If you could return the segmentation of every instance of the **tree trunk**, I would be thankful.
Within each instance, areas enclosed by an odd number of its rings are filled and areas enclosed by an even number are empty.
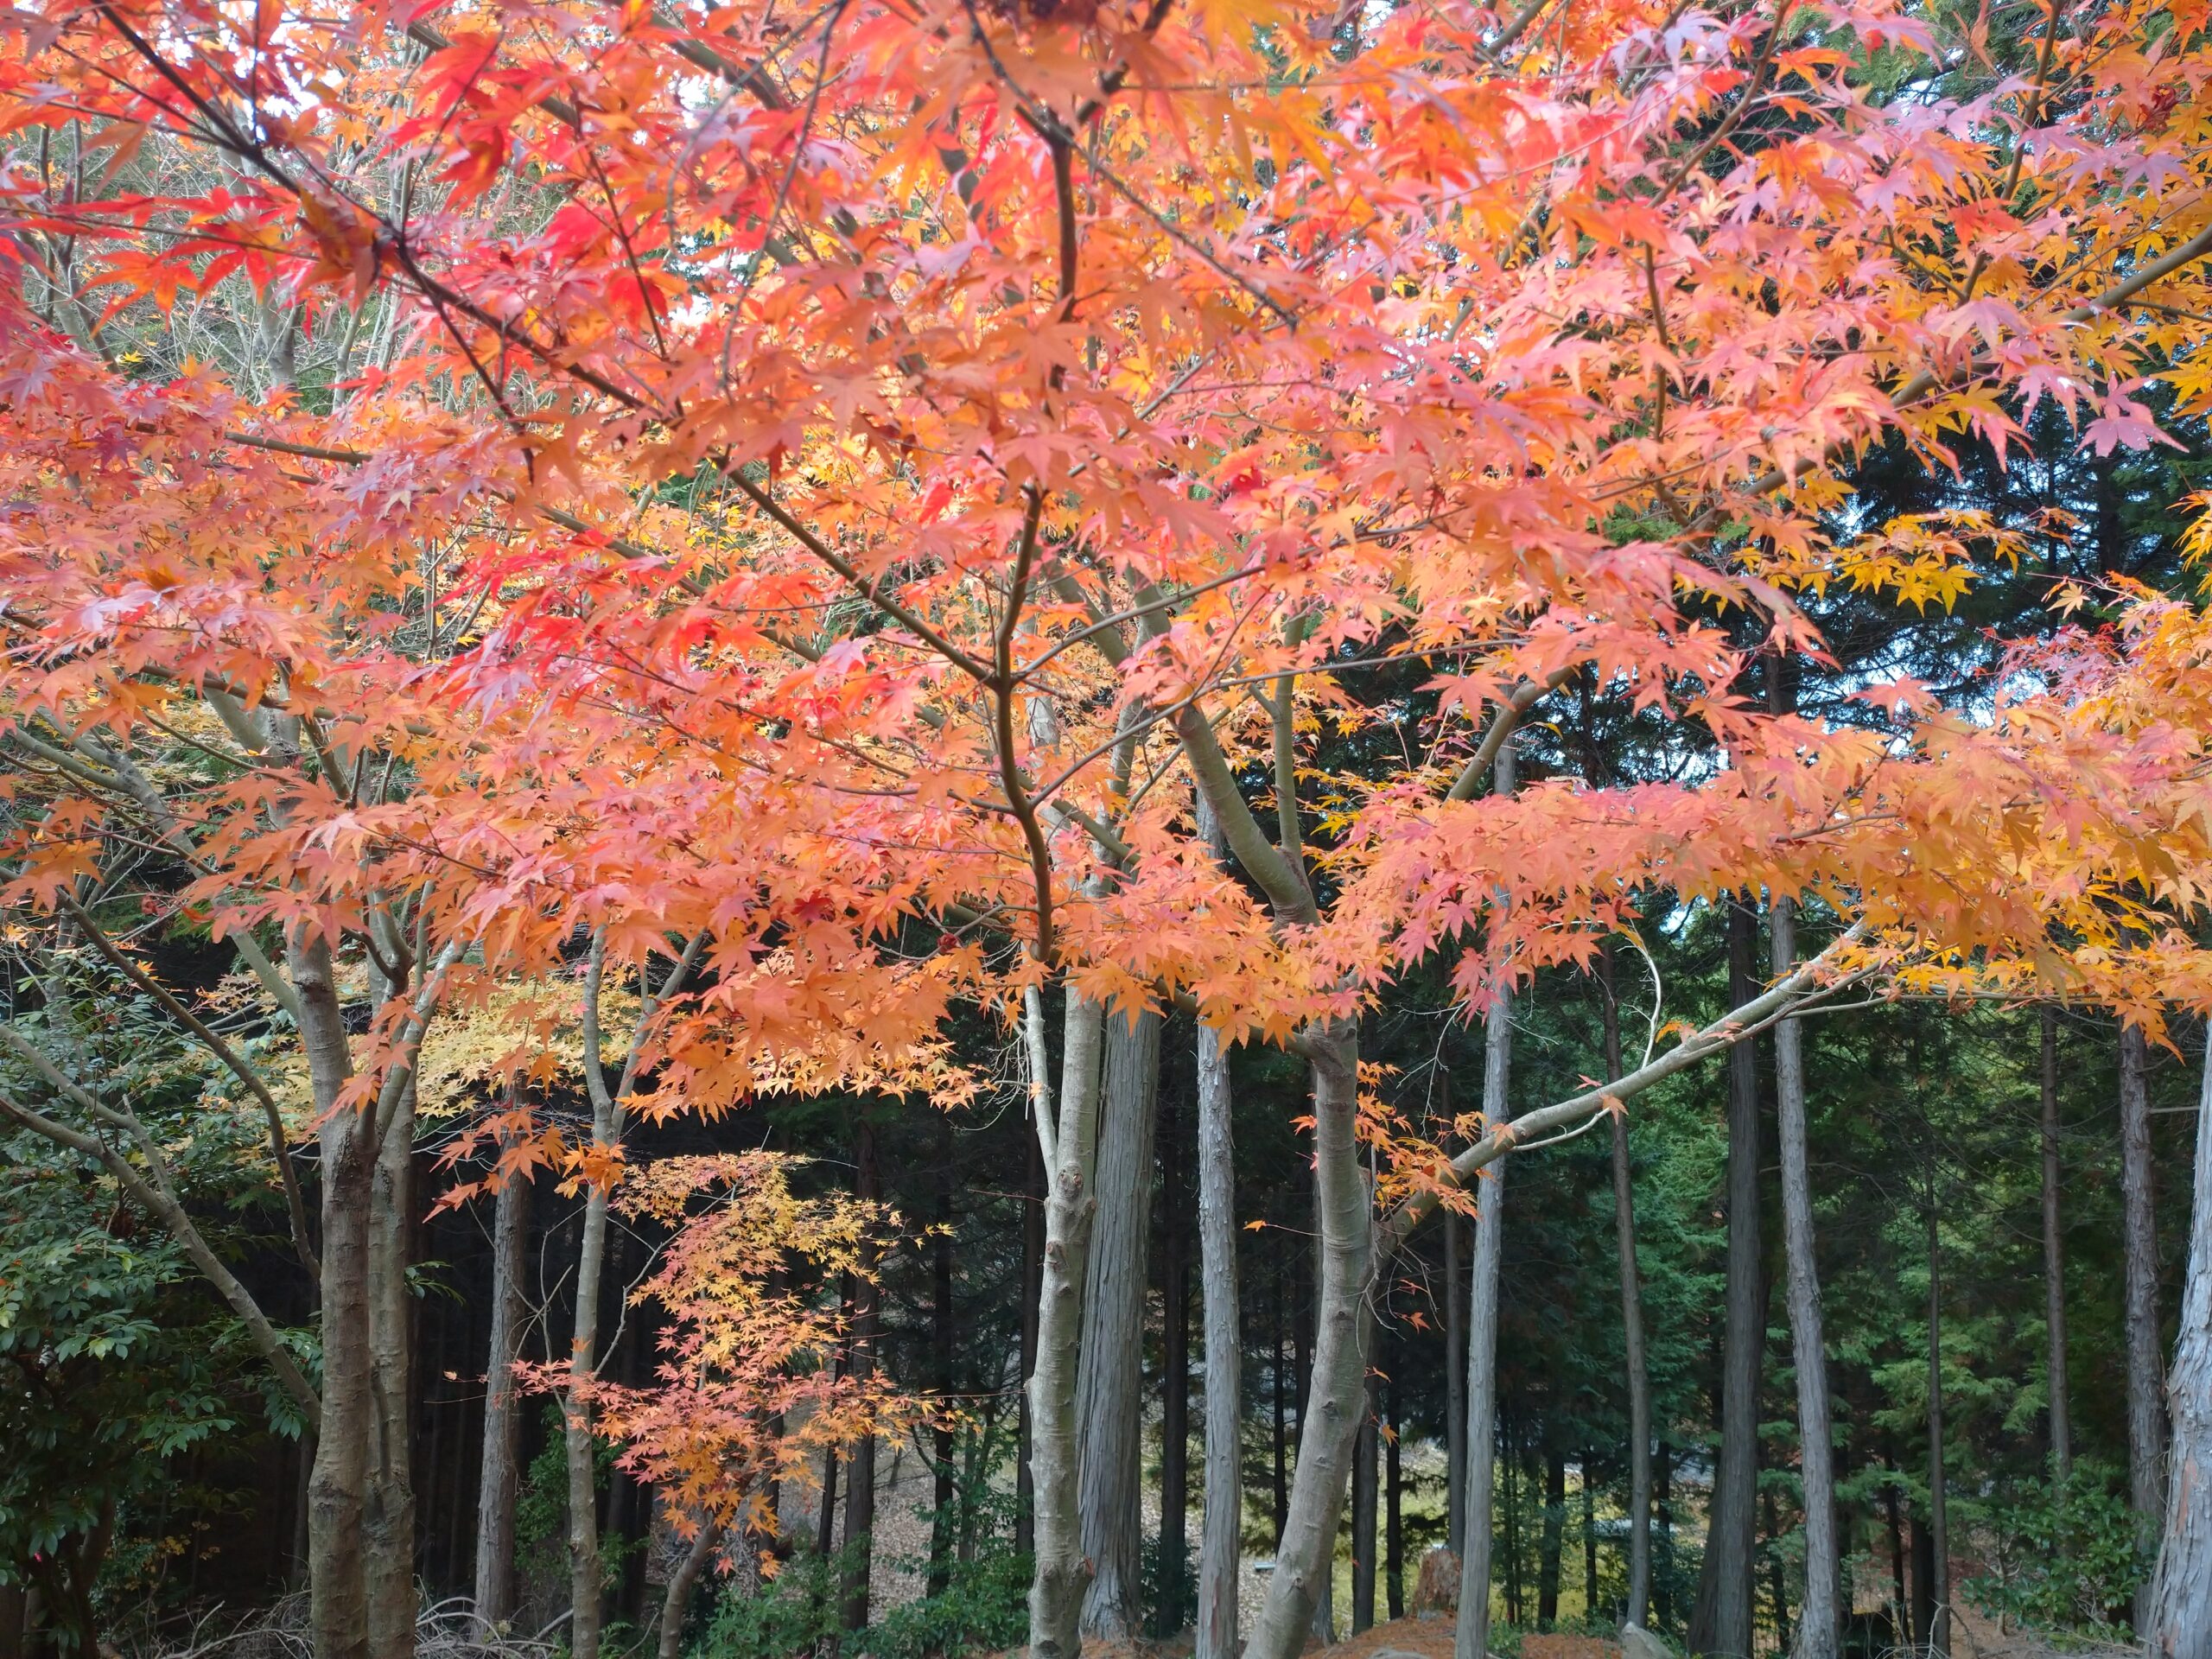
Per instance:
[[[952,1411],[955,1344],[953,1295],[953,1148],[950,1117],[939,1118],[936,1233],[932,1247],[931,1358],[934,1389],[945,1413]],[[931,1596],[942,1594],[950,1583],[950,1567],[956,1548],[957,1495],[953,1465],[957,1449],[951,1419],[943,1415],[932,1429],[934,1458],[931,1531],[925,1588]]]
[[[1031,1554],[1034,1551],[1033,1415],[1030,1390],[1039,1346],[1038,1322],[1045,1249],[1045,1222],[1048,1192],[1045,1160],[1037,1117],[1039,1102],[1033,1096],[1027,1103],[1025,1128],[1027,1167],[1022,1215],[1022,1300],[1020,1332],[1020,1395],[1019,1408],[1014,1543],[1016,1554]]]
[[[1936,1635],[1939,1605],[1936,1591],[1936,1553],[1931,1523],[1924,1518],[1915,1516],[1912,1527],[1911,1632],[1914,1643],[1923,1654],[1929,1651]]]
[[[1446,1210],[1443,1220],[1443,1293],[1446,1385],[1446,1448],[1447,1547],[1455,1557],[1464,1560],[1465,1541],[1466,1384],[1465,1314],[1465,1290],[1462,1264],[1462,1223],[1456,1211]]]
[[[1386,1390],[1387,1436],[1384,1451],[1384,1561],[1387,1616],[1392,1622],[1404,1617],[1402,1441],[1402,1418],[1398,1381],[1394,1373]]]
[[[1323,1260],[1311,1388],[1301,1419],[1299,1453],[1283,1539],[1248,1652],[1249,1659],[1297,1659],[1332,1569],[1351,1456],[1363,1401],[1370,1319],[1367,1305],[1375,1255],[1372,1200],[1357,1143],[1358,1039],[1356,1025],[1338,1022],[1306,1032],[1301,1046],[1310,1061],[1313,1081],[1318,1229]]]
[[[1836,1529],[1831,1415],[1808,1147],[1804,1071],[1799,1021],[1784,1019],[1775,1028],[1776,1085],[1789,1310],[1796,1384],[1805,1535],[1804,1596],[1793,1650],[1797,1659],[1838,1659],[1842,1631],[1841,1555]],[[1789,898],[1776,896],[1770,906],[1771,962],[1776,976],[1786,976],[1796,967],[1796,906]]]
[[[302,1035],[318,1116],[321,1182],[321,1299],[323,1340],[321,1423],[309,1485],[309,1571],[311,1617],[316,1659],[371,1659],[369,1591],[365,1555],[365,1517],[375,1402],[372,1395],[371,1314],[372,1189],[376,1172],[373,1114],[334,1109],[338,1094],[350,1075],[350,1049],[327,944],[293,942],[287,949],[288,967],[302,1007]]]
[[[1928,1313],[1928,1478],[1929,1495],[1929,1594],[1932,1599],[1932,1616],[1927,1633],[1930,1655],[1948,1656],[1950,1578],[1941,1348],[1941,1261],[1937,1217],[1932,1181],[1926,1221],[1929,1283]]]
[[[497,1630],[514,1615],[515,1509],[519,1483],[518,1455],[522,1415],[513,1374],[528,1317],[524,1291],[531,1185],[528,1177],[514,1173],[501,1185],[494,1197],[491,1329],[487,1355],[474,1573],[474,1603],[477,1617],[487,1629]]]
[[[411,1323],[414,1304],[407,1279],[413,1255],[413,1143],[416,1090],[410,1081],[402,1088],[389,1122],[383,1126],[371,1193],[371,1338],[373,1400],[364,1534],[371,1659],[406,1659],[413,1653],[417,1608],[415,1580],[415,1502],[411,1482],[412,1427]],[[391,995],[404,993],[401,986],[390,988]]]
[[[1502,1157],[1490,1166],[1474,1229],[1472,1283],[1468,1319],[1464,1535],[1454,1649],[1455,1659],[1486,1659],[1490,1629],[1492,1568],[1492,1518],[1498,1426],[1497,1354],[1505,1185],[1510,1157]],[[1485,1123],[1504,1122],[1509,1116],[1511,1052],[1510,1003],[1503,995],[1487,1014],[1483,1108]]]
[[[1624,1362],[1630,1408],[1628,1548],[1628,1588],[1623,1623],[1643,1627],[1648,1623],[1651,1573],[1650,1526],[1652,1491],[1650,1395],[1636,1242],[1632,1172],[1625,1113],[1615,1110],[1611,1118],[1611,1170],[1615,1205],[1615,1235],[1624,1325]],[[1618,1004],[1613,975],[1612,947],[1609,939],[1601,951],[1605,1060],[1609,1083],[1622,1076]]]
[[[1745,1041],[1732,1047],[1729,1054],[1726,1279],[1720,1439],[1704,1566],[1688,1642],[1693,1653],[1727,1659],[1749,1659],[1752,1648],[1751,1614],[1759,1390],[1765,1331],[1759,1208],[1760,1136],[1755,1049]],[[1739,1006],[1751,995],[1757,925],[1752,912],[1741,900],[1729,900],[1726,910],[1731,1006]]]
[[[1545,1455],[1545,1501],[1541,1535],[1538,1584],[1538,1627],[1548,1630],[1556,1624],[1559,1609],[1566,1499],[1566,1465],[1563,1454],[1553,1451]]]
[[[1366,1409],[1355,1441],[1351,1497],[1352,1577],[1351,1631],[1355,1636],[1373,1627],[1375,1621],[1376,1577],[1376,1555],[1379,1478],[1379,1438],[1375,1416],[1375,1392],[1370,1374],[1364,1402]]]
[[[563,1400],[563,1431],[567,1484],[567,1548],[570,1592],[569,1650],[573,1659],[598,1659],[605,1583],[597,1529],[595,1440],[588,1395],[597,1370],[600,1302],[605,1265],[609,1191],[596,1183],[588,1188],[582,1224],[567,1393]],[[620,1103],[604,1101],[594,1103],[593,1146],[599,1155],[610,1158],[622,1134]]]
[[[1279,1253],[1274,1262],[1274,1319],[1271,1352],[1274,1530],[1277,1550],[1287,1523],[1288,1488],[1287,1468],[1287,1423],[1286,1373],[1284,1356],[1287,1296],[1283,1258]]]
[[[1592,1455],[1586,1450],[1580,1463],[1580,1482],[1582,1502],[1582,1525],[1584,1552],[1585,1618],[1594,1621],[1599,1611],[1598,1540]]]
[[[1198,1124],[1198,1219],[1205,1351],[1205,1509],[1201,1538],[1195,1659],[1236,1659],[1241,1512],[1241,1337],[1235,1211],[1235,1169],[1228,1050],[1212,1027],[1201,1024],[1197,1032],[1197,1090]]]
[[[1777,1653],[1789,1652],[1791,1629],[1785,1576],[1780,1546],[1782,1530],[1773,1493],[1770,1491],[1761,1494],[1769,1548],[1767,1552],[1770,1597],[1773,1611]]]
[[[1322,1317],[1319,1287],[1325,1272],[1319,1198],[1317,1183],[1312,1229],[1312,1269],[1308,1281],[1313,1293],[1308,1305],[1314,1322],[1310,1325],[1302,1322],[1299,1387],[1301,1465],[1307,1420],[1313,1408],[1313,1363],[1320,1336],[1319,1323]],[[1332,1524],[1329,1542],[1309,1626],[1313,1639],[1328,1646],[1338,1640],[1333,1613],[1334,1568],[1344,1488],[1338,1488],[1339,1510],[1337,1521]]]
[[[2168,1388],[2174,1434],[2161,1548],[2143,1630],[2153,1659],[2212,1659],[2212,1040],[2209,1044],[2200,1098],[2189,1244],[2179,1328]]]
[[[719,1523],[702,1523],[681,1562],[669,1578],[664,1592],[657,1643],[658,1659],[680,1659],[684,1623],[690,1599],[721,1540],[722,1530]]]
[[[1147,1011],[1131,1020],[1115,1012],[1107,1015],[1095,1169],[1097,1208],[1084,1300],[1082,1369],[1076,1389],[1080,1439],[1078,1503],[1084,1550],[1093,1569],[1082,1613],[1082,1635],[1112,1641],[1136,1641],[1143,1633],[1141,1557],[1142,1357],[1161,1020]]]
[[[1029,1389],[1034,1510],[1034,1555],[1028,1636],[1033,1659],[1076,1659],[1079,1644],[1078,1624],[1090,1573],[1078,1514],[1076,1396],[1084,1289],[1095,1202],[1091,1178],[1105,1016],[1103,1007],[1070,993],[1065,1025],[1060,1090],[1056,1110],[1047,1077],[1042,995],[1032,991],[1024,997],[1032,1096],[1038,1103],[1039,1135],[1052,1134],[1045,1152],[1051,1174],[1038,1311],[1037,1354]]]
[[[1163,1230],[1161,1255],[1162,1376],[1161,1511],[1158,1550],[1160,1606],[1155,1616],[1160,1636],[1170,1636],[1184,1628],[1189,1599],[1190,1566],[1187,1539],[1189,1407],[1189,1197],[1183,1112],[1172,1097],[1163,1103],[1160,1121],[1160,1169]]]
[[[2042,1220],[2047,1325],[2047,1389],[2050,1438],[2054,1476],[2063,1484],[2071,1478],[2072,1461],[2063,1241],[2059,1192],[2060,1166],[2056,1049],[2057,1016],[2056,1008],[2046,1003],[2040,1010],[2040,1111],[2042,1159]]]
[[[2153,1211],[2147,1084],[2147,1042],[2140,1027],[2127,1026],[2121,1031],[2119,1067],[2124,1250],[2124,1281],[2130,1497],[2140,1536],[2146,1545],[2155,1539],[2164,1510],[2164,1471],[2167,1435],[2159,1338],[2157,1245]],[[2149,1584],[2138,1590],[2135,1606],[2136,1628],[2145,1628],[2151,1612]]]
[[[823,1471],[817,1522],[816,1554],[825,1560],[834,1554],[836,1547],[836,1521],[840,1459],[836,1452],[833,1448],[824,1452]]]
[[[849,1459],[844,1540],[847,1553],[841,1594],[841,1620],[844,1629],[856,1632],[868,1627],[871,1599],[876,1441],[873,1435],[863,1435],[854,1443]],[[863,1380],[874,1371],[880,1292],[874,1274],[875,1249],[872,1243],[861,1244],[861,1271],[853,1275],[852,1375]],[[865,1204],[880,1198],[880,1185],[874,1127],[863,1112],[856,1131],[855,1196]]]
[[[1651,1610],[1656,1627],[1670,1627],[1676,1611],[1673,1589],[1675,1565],[1671,1477],[1673,1465],[1670,1447],[1662,1438],[1654,1448],[1651,1512],[1656,1563],[1663,1563],[1665,1571],[1654,1573]]]

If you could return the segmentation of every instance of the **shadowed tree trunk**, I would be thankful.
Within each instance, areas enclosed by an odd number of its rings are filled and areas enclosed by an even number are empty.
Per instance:
[[[1464,1559],[1465,1544],[1466,1378],[1465,1315],[1466,1294],[1462,1246],[1464,1226],[1458,1212],[1446,1209],[1443,1220],[1443,1297],[1446,1335],[1447,1492],[1446,1545],[1454,1556]]]
[[[1594,1620],[1598,1614],[1599,1600],[1598,1540],[1592,1455],[1586,1450],[1581,1455],[1580,1465],[1580,1483],[1582,1503],[1582,1532],[1584,1549],[1585,1611],[1586,1618]]]
[[[1198,1123],[1198,1217],[1205,1351],[1205,1509],[1201,1535],[1195,1659],[1234,1659],[1237,1648],[1237,1604],[1243,1492],[1241,1482],[1241,1342],[1235,1211],[1235,1167],[1228,1051],[1213,1028],[1200,1023],[1197,1033],[1197,1096]]]
[[[876,1442],[873,1435],[863,1435],[854,1443],[849,1460],[844,1540],[847,1553],[841,1597],[841,1618],[845,1630],[857,1631],[867,1628],[871,1597],[875,1488]],[[864,1380],[874,1373],[880,1290],[873,1273],[877,1249],[872,1242],[861,1243],[862,1272],[853,1275],[851,1374]],[[857,1198],[870,1204],[881,1197],[874,1128],[863,1112],[857,1128],[855,1192]]]
[[[2199,1105],[2189,1244],[2179,1328],[2167,1391],[2174,1423],[2171,1465],[2158,1561],[2143,1630],[2154,1659],[2212,1659],[2212,1042],[2209,1042]]]
[[[1928,1478],[1929,1495],[1929,1576],[1931,1617],[1926,1637],[1931,1655],[1947,1656],[1949,1652],[1950,1624],[1949,1613],[1950,1575],[1941,1345],[1942,1340],[1941,1250],[1932,1169],[1926,1222],[1929,1287],[1928,1310]]]
[[[1808,1150],[1804,1074],[1799,1021],[1793,1018],[1782,1020],[1775,1028],[1776,1086],[1789,1311],[1796,1387],[1805,1535],[1804,1597],[1794,1650],[1797,1659],[1838,1659],[1842,1631],[1841,1555],[1836,1529],[1831,1414]],[[1773,973],[1783,976],[1796,967],[1795,902],[1777,894],[1770,907]]]
[[[1095,1169],[1096,1210],[1084,1302],[1083,1360],[1076,1395],[1079,1427],[1078,1504],[1083,1548],[1092,1568],[1080,1625],[1084,1637],[1133,1642],[1143,1633],[1144,1612],[1141,1580],[1142,1361],[1154,1130],[1157,1114],[1160,1018],[1147,1011],[1131,1020],[1116,1012],[1107,1014]]]
[[[531,1182],[518,1173],[504,1181],[494,1196],[491,1325],[487,1355],[474,1573],[474,1604],[478,1618],[495,1629],[514,1614],[515,1508],[519,1483],[518,1454],[522,1414],[512,1376],[528,1315],[524,1293]]]
[[[933,1389],[950,1413],[953,1391],[955,1344],[953,1295],[953,1151],[950,1118],[940,1118],[938,1135],[938,1158],[936,1199],[937,1235],[932,1243],[931,1366]],[[941,1594],[949,1583],[958,1527],[955,1473],[956,1439],[950,1417],[942,1417],[932,1430],[932,1520],[926,1586],[929,1594]]]
[[[1287,1319],[1286,1273],[1281,1255],[1275,1255],[1273,1276],[1274,1294],[1274,1319],[1271,1351],[1274,1529],[1277,1551],[1287,1521],[1287,1394],[1284,1352]]]
[[[1366,1412],[1356,1440],[1352,1475],[1351,1528],[1353,1559],[1351,1630],[1355,1635],[1372,1628],[1375,1622],[1380,1444],[1375,1414],[1375,1391],[1371,1373],[1367,1390]]]
[[[1384,1563],[1387,1617],[1393,1621],[1404,1617],[1402,1441],[1399,1384],[1394,1370],[1386,1394],[1386,1420],[1389,1431],[1384,1446]]]
[[[1759,1389],[1764,1338],[1764,1278],[1759,1211],[1760,1135],[1755,1050],[1750,1042],[1734,1045],[1729,1053],[1726,1278],[1720,1435],[1707,1551],[1688,1639],[1691,1652],[1726,1659],[1750,1659],[1752,1637],[1751,1624]],[[1740,1006],[1751,994],[1756,939],[1756,918],[1741,899],[1726,906],[1731,1006]]]
[[[1615,1205],[1615,1237],[1623,1316],[1625,1373],[1630,1407],[1628,1544],[1628,1587],[1623,1623],[1643,1627],[1648,1621],[1650,1584],[1650,1527],[1652,1491],[1650,1395],[1636,1242],[1632,1172],[1625,1112],[1612,1113],[1611,1162]],[[1604,1046],[1607,1081],[1616,1081],[1622,1074],[1619,1014],[1611,941],[1606,941],[1600,953]]]
[[[2072,1462],[2060,1181],[2061,1173],[2057,1101],[2056,1010],[2047,1003],[2040,1008],[2040,1115],[2042,1162],[2041,1205],[2047,1325],[2047,1387],[2049,1429],[2054,1475],[2061,1484],[2071,1479]]]
[[[1539,1628],[1548,1629],[1556,1624],[1559,1609],[1566,1501],[1566,1462],[1562,1453],[1548,1451],[1545,1456],[1545,1498],[1540,1541],[1537,1613]]]
[[[2124,1298],[2126,1363],[2126,1404],[2131,1505],[2145,1542],[2154,1540],[2164,1511],[2164,1473],[2167,1433],[2158,1328],[2157,1252],[2147,1095],[2147,1041],[2140,1027],[2126,1025],[2120,1033],[2119,1079],[2123,1215]],[[2139,1630],[2149,1622],[2151,1586],[2146,1582],[2137,1592],[2134,1618]]]

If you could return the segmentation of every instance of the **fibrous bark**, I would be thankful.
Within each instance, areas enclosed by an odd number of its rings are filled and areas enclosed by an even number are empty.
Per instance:
[[[493,1276],[479,1494],[474,1602],[477,1617],[487,1628],[497,1629],[514,1614],[515,1508],[519,1483],[518,1454],[522,1414],[513,1375],[527,1316],[524,1281],[531,1188],[527,1177],[512,1173],[499,1187],[493,1198]]]
[[[1199,1560],[1196,1659],[1233,1659],[1236,1652],[1238,1572],[1243,1494],[1241,1482],[1241,1330],[1237,1281],[1234,1154],[1228,1051],[1213,1028],[1201,1024],[1198,1029],[1198,1213],[1205,1354],[1205,1503]]]
[[[2119,1078],[2122,1185],[2124,1314],[2126,1357],[2127,1421],[2131,1504],[2143,1541],[2154,1539],[2163,1515],[2167,1429],[2158,1329],[2157,1245],[2153,1209],[2147,1082],[2148,1043],[2140,1027],[2126,1026],[2120,1034]],[[2150,1612],[2149,1583],[2138,1591],[2135,1611],[2138,1628],[2147,1623]]]
[[[1351,1525],[1353,1561],[1351,1626],[1355,1636],[1374,1625],[1376,1580],[1376,1543],[1379,1487],[1379,1440],[1375,1417],[1375,1395],[1370,1374],[1364,1412],[1355,1444],[1352,1479]]]
[[[1096,1206],[1083,1305],[1083,1363],[1076,1390],[1080,1450],[1077,1500],[1084,1549],[1093,1575],[1084,1599],[1083,1635],[1123,1642],[1141,1635],[1144,1612],[1141,1584],[1142,1353],[1161,1020],[1149,1011],[1132,1020],[1113,1013],[1107,1017],[1094,1177]]]
[[[2154,1659],[2212,1659],[2212,1044],[2209,1044],[2199,1104],[2189,1244],[2178,1332],[2167,1390],[2173,1426],[2171,1470],[2158,1564],[2141,1630]]]
[[[841,1590],[841,1618],[845,1630],[857,1631],[867,1627],[871,1592],[875,1488],[876,1440],[872,1434],[862,1434],[854,1442],[849,1454],[844,1535],[846,1552]],[[874,1274],[875,1248],[872,1242],[862,1243],[861,1270],[852,1276],[851,1375],[863,1379],[874,1374],[880,1289]],[[880,1198],[880,1186],[873,1126],[863,1114],[858,1128],[855,1154],[855,1196],[866,1204]]]

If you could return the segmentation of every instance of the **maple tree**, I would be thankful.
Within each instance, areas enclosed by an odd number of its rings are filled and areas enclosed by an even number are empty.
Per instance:
[[[2188,320],[2205,302],[2208,45],[2202,9],[2135,2],[2040,18],[2030,71],[1955,99],[1894,67],[1986,49],[1899,4],[1343,9],[1281,3],[757,7],[172,4],[18,11],[0,69],[12,276],[4,306],[10,736],[35,797],[10,895],[93,931],[103,837],[150,842],[189,868],[177,913],[210,928],[300,1033],[323,1163],[320,1241],[297,1240],[323,1300],[315,1583],[320,1650],[393,1655],[412,1641],[409,1496],[370,1378],[405,1376],[400,1274],[417,1052],[435,1020],[535,983],[633,980],[644,1014],[613,1084],[588,1039],[591,1133],[514,1142],[585,1180],[603,1224],[628,1116],[715,1114],[757,1094],[838,1087],[959,1098],[976,1085],[943,1033],[958,1004],[1022,1022],[1052,1179],[1033,1405],[1038,1559],[1032,1646],[1069,1654],[1086,1568],[1073,1524],[1071,1419],[1100,1052],[1107,1021],[1140,1004],[1189,1003],[1224,1039],[1284,1045],[1311,1065],[1324,1312],[1288,1522],[1254,1651],[1298,1652],[1332,1550],[1367,1371],[1364,1294],[1407,1232],[1507,1147],[1594,1116],[1840,984],[2088,995],[2145,1020],[2198,996],[2201,711],[2164,690],[2142,704],[2114,661],[2189,661],[2188,615],[2142,600],[2121,636],[2028,652],[1989,706],[1953,709],[1870,674],[1861,728],[1770,710],[1744,693],[1758,658],[1821,658],[1799,597],[1847,584],[1900,607],[1944,601],[2009,543],[1971,517],[1850,524],[1844,463],[1891,440],[1933,468],[1968,442],[2006,456],[2045,400],[2099,453],[2158,441],[2142,380],[2205,407]],[[1586,964],[1654,887],[1695,899],[1759,887],[1838,917],[1836,942],[1637,1071],[1443,1147],[1363,1103],[1359,1016],[1398,975],[1446,950],[1471,1006],[1550,965]],[[1587,681],[1726,758],[1681,779],[1479,792],[1502,745],[1557,691]],[[257,389],[188,362],[137,372],[166,316],[216,301],[260,315],[287,344]],[[1382,718],[1352,693],[1362,672],[1420,662],[1433,709],[1403,723],[1404,764],[1381,780],[1319,766],[1319,735]],[[365,1034],[345,1029],[347,976],[378,1011]],[[1045,1014],[1065,995],[1057,1082]]]

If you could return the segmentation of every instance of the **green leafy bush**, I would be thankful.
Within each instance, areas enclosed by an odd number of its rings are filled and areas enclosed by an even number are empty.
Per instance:
[[[1989,1571],[1967,1581],[1962,1589],[1972,1605],[1987,1614],[2051,1630],[2108,1631],[2112,1617],[2125,1609],[2150,1568],[2133,1517],[2112,1471],[2082,1465],[2066,1483],[2024,1482],[1986,1507],[1983,1520],[1993,1544]]]

